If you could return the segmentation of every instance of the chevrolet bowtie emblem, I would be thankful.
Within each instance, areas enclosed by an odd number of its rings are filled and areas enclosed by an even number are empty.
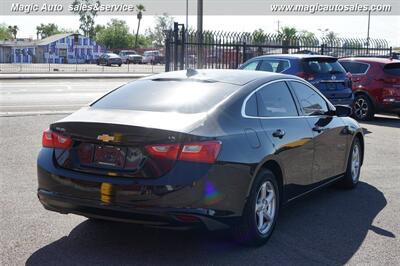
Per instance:
[[[103,135],[99,135],[97,138],[97,140],[100,140],[104,142],[114,141],[116,139],[114,138],[116,137],[105,134],[101,134]]]

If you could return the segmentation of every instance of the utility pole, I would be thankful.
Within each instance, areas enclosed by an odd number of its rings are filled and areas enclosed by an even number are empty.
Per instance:
[[[370,24],[371,10],[369,10],[368,17],[368,21],[367,36],[367,54],[369,54],[370,38]]]
[[[197,0],[197,22],[198,42],[198,68],[203,68],[203,0]]]
[[[185,28],[188,30],[189,29],[188,22],[188,18],[189,6],[188,1],[190,0],[186,0],[186,24]]]
[[[277,33],[281,32],[280,31],[280,20],[276,21],[277,23]]]
[[[189,32],[188,18],[189,8],[189,0],[186,0],[186,22],[185,29],[186,31],[182,34],[185,34],[185,41],[188,42]],[[187,69],[188,67],[188,50],[185,46],[185,63]],[[182,45],[186,45],[184,43]]]

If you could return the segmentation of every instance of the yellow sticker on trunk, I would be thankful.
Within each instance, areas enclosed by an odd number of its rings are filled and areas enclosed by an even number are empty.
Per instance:
[[[114,188],[112,184],[108,183],[102,183],[100,188],[101,196],[101,201],[105,203],[109,203],[113,200],[114,192]]]

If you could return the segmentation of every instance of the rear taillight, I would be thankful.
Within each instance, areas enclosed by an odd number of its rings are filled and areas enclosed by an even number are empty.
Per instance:
[[[299,72],[295,75],[297,76],[304,79],[304,80],[311,81],[315,79],[314,75],[312,73],[306,72]]]
[[[159,144],[146,146],[146,150],[152,157],[159,158],[163,158],[173,160],[177,160],[197,162],[208,163],[214,163],[219,153],[221,146],[221,141],[204,141],[206,142],[201,142],[181,144]]]
[[[163,158],[171,160],[176,160],[180,149],[180,144],[158,144],[156,145],[150,145],[145,147],[147,151],[152,157],[157,158]]]
[[[52,131],[50,130],[46,130],[43,132],[42,139],[42,146],[48,148],[55,148],[66,149],[72,146],[72,139],[68,137]]]
[[[179,158],[179,160],[198,162],[210,163],[214,163],[219,153],[221,146],[221,142],[217,141],[205,141],[207,142],[202,142],[186,144],[183,145]]]

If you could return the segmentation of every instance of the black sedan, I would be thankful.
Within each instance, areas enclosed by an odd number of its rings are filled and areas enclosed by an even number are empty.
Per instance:
[[[97,61],[97,65],[104,65],[108,66],[115,65],[121,66],[122,64],[122,60],[120,56],[116,54],[110,53],[105,53],[100,56]]]
[[[95,219],[104,219],[136,223],[157,227],[180,228],[205,227],[211,230],[226,228],[231,228],[238,240],[247,244],[260,245],[270,237],[276,223],[280,209],[284,204],[325,185],[335,182],[346,188],[354,188],[358,183],[364,150],[364,139],[362,130],[356,121],[348,117],[351,111],[347,106],[334,106],[317,90],[307,82],[294,76],[264,72],[233,70],[190,70],[155,75],[126,84],[112,91],[88,106],[53,124],[43,133],[42,148],[38,157],[38,198],[46,209],[62,213],[72,213]]]

